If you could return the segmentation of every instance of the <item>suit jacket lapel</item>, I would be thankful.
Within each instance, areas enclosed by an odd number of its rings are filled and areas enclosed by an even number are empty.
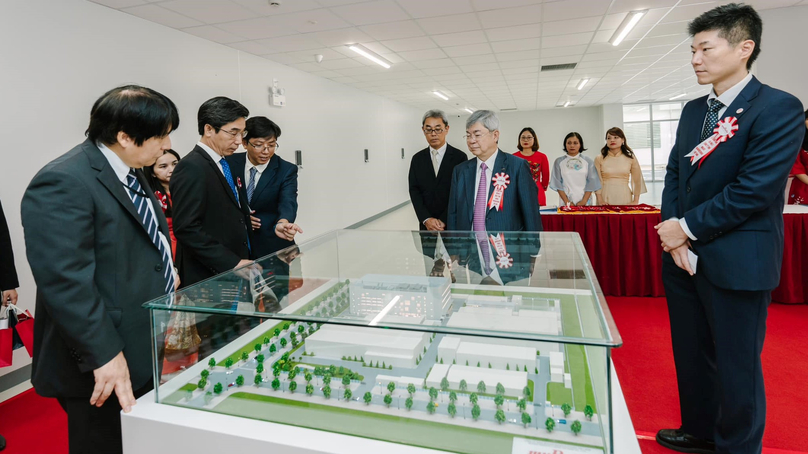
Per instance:
[[[686,129],[687,139],[685,143],[684,149],[680,150],[681,165],[685,167],[684,172],[686,182],[691,177],[697,165],[691,165],[690,160],[683,157],[692,151],[701,141],[699,140],[708,109],[706,98],[698,100],[696,112],[688,120],[689,124]]]
[[[477,165],[477,160],[476,158],[472,161],[472,165],[466,165],[464,171],[465,179],[469,182],[470,190],[466,190],[466,205],[468,208],[468,219],[469,225],[473,225],[474,208],[475,202],[474,198],[477,191],[476,171]]]
[[[217,178],[225,190],[225,191],[232,202],[237,206],[239,206],[238,202],[233,191],[226,180],[220,167],[218,163],[214,161],[211,157],[205,150],[198,146],[192,151],[199,153],[208,163],[215,171]],[[231,173],[232,175],[232,168]]]
[[[258,196],[274,179],[276,174],[279,167],[279,163],[280,159],[277,155],[273,155],[264,171],[261,176],[255,189],[253,195],[253,200],[257,200]]]

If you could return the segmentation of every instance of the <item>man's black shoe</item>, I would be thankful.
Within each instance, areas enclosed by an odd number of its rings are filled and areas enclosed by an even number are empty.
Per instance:
[[[661,429],[656,436],[656,441],[661,445],[669,449],[685,453],[710,454],[715,453],[715,443],[711,441],[702,439],[696,438],[686,433],[680,429]]]

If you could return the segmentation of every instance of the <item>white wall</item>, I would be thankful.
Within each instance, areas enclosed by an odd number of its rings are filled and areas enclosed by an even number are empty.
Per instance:
[[[92,3],[79,0],[3,0],[0,10],[0,96],[4,105],[0,117],[3,140],[0,170],[0,195],[11,232],[20,284],[20,306],[33,310],[35,287],[25,255],[19,205],[24,191],[34,174],[44,165],[82,141],[92,103],[108,89],[128,82],[146,85],[166,94],[177,104],[181,115],[180,129],[172,134],[173,147],[183,155],[190,151],[197,140],[196,115],[199,105],[210,97],[221,95],[239,99],[255,115],[266,115],[282,126],[279,155],[293,162],[295,149],[303,150],[304,168],[299,172],[299,221],[305,232],[301,241],[356,222],[408,199],[406,176],[411,156],[425,144],[420,128],[421,110],[336,83]],[[287,91],[288,107],[276,108],[268,106],[267,91],[275,77]],[[362,149],[370,149],[370,163],[363,163]],[[23,356],[15,356],[15,368],[21,365]],[[401,160],[400,150],[403,146],[407,155]],[[3,368],[0,375],[13,369]]]
[[[761,46],[761,53],[757,61],[755,74],[763,83],[790,93],[800,99],[803,104],[804,108],[808,108],[808,56],[808,36],[805,32],[805,27],[808,22],[808,6],[763,10],[760,14],[764,24]]]

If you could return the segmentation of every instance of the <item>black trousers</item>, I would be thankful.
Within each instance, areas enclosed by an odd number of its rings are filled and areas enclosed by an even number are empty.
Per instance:
[[[683,430],[696,437],[716,441],[716,453],[761,453],[766,411],[765,392],[760,358],[765,336],[767,312],[771,291],[737,291],[716,287],[698,272],[692,277],[668,260],[663,260],[663,280],[668,302],[674,358],[676,368]]]
[[[120,414],[122,410],[114,391],[101,407],[91,406],[89,397],[75,398],[58,398],[59,403],[67,414],[68,422],[69,454],[117,454],[122,453],[121,419]],[[150,391],[154,387],[150,380],[148,384],[134,391],[135,398],[139,398]]]

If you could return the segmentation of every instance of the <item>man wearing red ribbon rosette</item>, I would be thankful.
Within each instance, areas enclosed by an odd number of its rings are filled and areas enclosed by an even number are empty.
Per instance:
[[[673,351],[677,374],[682,422],[680,429],[662,429],[656,439],[663,446],[685,453],[761,453],[766,407],[760,356],[764,342],[767,312],[771,291],[779,284],[783,250],[783,225],[784,187],[804,133],[801,103],[793,96],[760,83],[748,70],[760,51],[762,20],[751,6],[728,4],[707,12],[690,23],[692,64],[700,85],[712,84],[710,95],[691,101],[683,109],[673,149],[670,154],[662,200],[662,223],[656,227],[664,250],[662,274],[668,301]]]

